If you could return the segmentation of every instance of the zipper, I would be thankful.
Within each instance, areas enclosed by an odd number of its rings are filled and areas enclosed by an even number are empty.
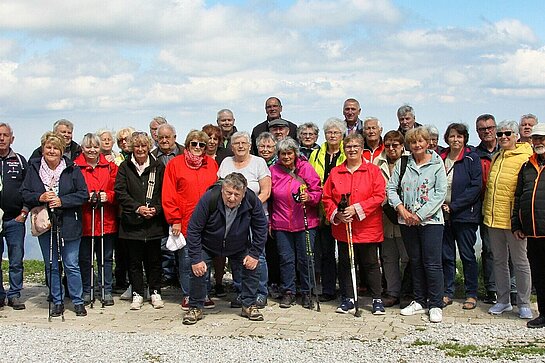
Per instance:
[[[495,176],[494,186],[497,184],[500,173],[501,170],[505,159],[504,159],[503,155],[501,155],[502,157],[500,161],[498,171]],[[491,226],[493,226],[494,222],[494,209],[492,208],[490,208],[491,212]],[[493,193],[492,196],[492,201],[491,205],[492,207],[495,203],[495,199],[496,193]],[[497,160],[501,156],[497,156],[499,157],[495,159]],[[492,164],[491,167],[492,169]]]

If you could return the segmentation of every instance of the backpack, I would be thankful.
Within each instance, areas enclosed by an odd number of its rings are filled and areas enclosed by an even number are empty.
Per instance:
[[[399,225],[397,212],[388,202],[382,206],[383,211],[391,222],[396,225]],[[401,182],[407,167],[408,161],[408,155],[401,155],[401,166],[397,189],[397,193],[401,196]]]

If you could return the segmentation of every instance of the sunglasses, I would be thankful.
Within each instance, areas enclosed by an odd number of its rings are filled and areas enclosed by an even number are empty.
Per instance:
[[[147,136],[147,133],[142,131],[135,131],[137,132],[133,132],[132,135],[134,137],[142,135]]]
[[[203,142],[191,141],[190,144],[190,146],[195,147],[205,148],[207,144]]]
[[[499,131],[495,133],[497,134],[495,135],[499,138],[501,138],[504,134],[506,137],[510,137],[513,133],[513,131]]]
[[[384,145],[385,149],[389,149],[391,148],[396,149],[400,146],[402,145],[400,143],[396,143],[388,144],[385,143]]]

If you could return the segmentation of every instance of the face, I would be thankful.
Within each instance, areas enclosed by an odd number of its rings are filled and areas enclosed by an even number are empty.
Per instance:
[[[58,125],[55,132],[59,135],[60,135],[64,138],[66,145],[69,145],[71,143],[73,135],[73,130],[68,127],[69,126],[63,125]]]
[[[429,145],[429,149],[434,150],[436,150],[438,143],[438,135],[430,135]]]
[[[215,154],[219,145],[219,137],[214,133],[212,133],[207,136],[209,136],[209,140],[206,148],[208,153],[213,154]]]
[[[113,147],[113,139],[110,133],[106,132],[100,136],[100,148],[103,152],[107,153],[111,152],[111,151]]]
[[[275,148],[276,142],[270,139],[262,139],[257,146],[258,150],[258,155],[267,161],[268,161],[274,157],[275,153]]]
[[[429,146],[429,142],[424,139],[425,138],[419,137],[416,141],[412,141],[410,144],[410,150],[413,155],[417,156],[421,156],[426,153],[426,149],[427,150]]]
[[[288,136],[289,132],[289,127],[283,126],[272,126],[274,127],[270,128],[270,131],[278,142],[284,139]]]
[[[141,143],[135,143],[133,146],[133,153],[136,160],[140,163],[142,163],[146,161],[148,157],[149,147],[147,143],[139,144]]]
[[[520,136],[526,138],[530,138],[531,136],[532,130],[536,123],[536,120],[532,118],[524,118],[523,120],[522,118],[519,128]]]
[[[344,103],[343,110],[343,114],[345,118],[345,119],[349,124],[353,124],[357,121],[361,111],[360,105],[356,102],[352,101],[347,101]]]
[[[517,134],[511,130],[504,128],[500,129],[496,134],[500,147],[507,150],[514,149],[516,146]]]
[[[456,151],[461,150],[464,146],[464,136],[454,129],[451,129],[448,136],[448,144],[451,149]]]
[[[196,139],[191,140],[189,144],[189,152],[196,156],[202,156],[204,153],[206,147],[206,143],[195,138]]]
[[[219,119],[218,117],[217,123],[220,128],[224,134],[228,135],[232,132],[235,121],[234,116],[230,113],[225,112],[221,114],[220,113]]]
[[[241,202],[245,194],[245,191],[238,190],[231,186],[227,185],[223,184],[225,185],[222,185],[222,196],[224,204],[229,208],[234,208],[238,206]]]
[[[9,130],[7,127],[3,126],[1,127],[0,128],[0,152],[1,154],[5,154],[9,151],[10,147],[14,140],[14,136],[11,135]]]
[[[130,151],[129,144],[129,139],[128,135],[120,135],[120,138],[117,139],[117,144],[120,149],[124,152],[128,153]]]
[[[337,128],[331,128],[327,130],[326,129],[325,134],[326,142],[331,146],[337,146],[339,145],[341,140],[342,140],[342,132]]]
[[[281,117],[282,107],[277,99],[273,98],[269,98],[266,102],[265,107],[265,109],[268,119],[273,120]]]
[[[42,152],[42,153],[47,163],[53,165],[58,165],[61,159],[62,155],[62,151],[53,144],[49,142],[45,142]]]
[[[280,152],[279,157],[280,160],[283,166],[289,169],[293,169],[295,167],[295,163],[296,155],[294,151],[290,149],[286,151]]]
[[[488,120],[481,120],[476,123],[477,131],[479,138],[484,142],[492,142],[497,139],[496,138],[496,128],[494,120],[490,119],[486,119]]]
[[[156,122],[158,121],[151,121],[150,124],[149,129],[150,127],[150,133],[152,138],[156,143],[158,140],[158,131],[159,123]]]
[[[353,161],[357,161],[361,160],[362,156],[363,150],[362,146],[358,143],[354,141],[351,141],[344,145],[344,149],[347,160]]]
[[[305,128],[300,134],[300,140],[299,140],[302,146],[311,148],[317,140],[318,136],[314,131],[313,128]]]
[[[236,137],[231,144],[231,147],[234,154],[239,157],[247,156],[249,154],[250,148],[250,144],[246,139],[245,137]]]
[[[87,162],[94,162],[98,160],[100,151],[100,146],[95,144],[90,144],[92,145],[84,146],[82,144],[82,151],[84,155]]]
[[[415,118],[413,117],[415,116],[410,113],[406,113],[405,115],[399,116],[398,115],[398,119],[400,127],[403,131],[407,131],[413,128],[415,123]]]
[[[169,128],[165,127],[164,127],[157,134],[157,136],[158,146],[163,153],[167,153],[170,152],[175,149],[176,143],[176,135]]]
[[[382,129],[378,124],[378,120],[370,120],[365,122],[364,128],[365,136],[366,140],[373,142],[380,140]]]
[[[393,140],[389,139],[384,141],[384,145],[386,152],[387,156],[391,161],[395,161],[400,158],[403,152],[403,144]]]
[[[541,155],[545,154],[545,136],[543,135],[536,135],[531,137],[533,148],[536,154]]]

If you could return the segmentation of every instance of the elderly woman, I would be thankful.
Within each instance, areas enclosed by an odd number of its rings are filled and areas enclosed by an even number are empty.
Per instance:
[[[117,233],[117,206],[115,198],[114,186],[118,168],[116,164],[106,159],[105,155],[101,153],[101,140],[98,135],[87,133],[81,142],[82,152],[74,161],[79,167],[85,179],[89,193],[89,199],[83,206],[83,221],[83,235],[80,246],[79,261],[83,286],[83,298],[86,305],[90,303],[92,298],[91,273],[94,256],[91,255],[91,250],[95,251],[99,272],[102,267],[102,256],[104,256],[104,282],[100,273],[99,279],[100,286],[104,286],[103,302],[105,306],[115,305],[112,295],[112,283],[113,249],[115,237]],[[95,244],[92,248],[91,246],[93,239]],[[101,253],[101,246],[105,247]],[[101,235],[103,239],[101,244]],[[94,227],[92,224],[94,219]]]
[[[407,270],[407,266],[409,259],[401,234],[400,228],[398,224],[397,214],[392,208],[390,214],[383,213],[383,219],[384,241],[382,245],[381,255],[383,262],[383,269],[386,282],[386,292],[382,299],[385,307],[390,307],[399,304],[402,292],[406,295],[411,294],[412,290],[410,279],[410,274]],[[396,163],[399,160],[406,165],[409,155],[405,155],[404,144],[405,141],[402,133],[396,130],[392,130],[387,132],[384,136],[383,141],[384,149],[380,155],[374,160],[374,164],[379,167],[387,184],[392,174]],[[383,208],[391,208],[387,202],[387,197]]]
[[[184,153],[175,157],[166,166],[162,195],[162,200],[166,221],[171,227],[171,233],[176,236],[181,234],[185,236],[190,218],[199,200],[211,185],[216,182],[218,166],[214,159],[207,155],[205,151],[209,140],[208,135],[203,131],[191,130],[186,137]],[[178,263],[178,271],[180,283],[182,290],[182,309],[189,310],[189,282],[191,271],[191,265],[188,254],[188,249],[185,247],[175,252]],[[206,296],[204,307],[208,309],[215,307],[215,303]]]
[[[525,142],[517,143],[519,126],[516,121],[502,121],[497,126],[497,137],[501,150],[493,157],[483,203],[484,224],[488,227],[494,263],[494,269],[497,291],[497,303],[488,310],[490,314],[499,315],[506,311],[511,311],[513,301],[510,301],[510,289],[509,256],[511,259],[517,284],[517,303],[519,310],[519,317],[523,319],[529,319],[533,318],[530,306],[531,279],[529,264],[527,256],[527,239],[517,239],[511,232],[511,214],[514,202],[518,171],[533,153],[531,145]]]
[[[114,162],[119,166],[131,152],[130,147],[130,139],[131,135],[135,132],[135,129],[131,127],[127,127],[121,129],[117,131],[116,135],[116,139],[117,145],[120,149],[120,153],[116,157]]]
[[[277,142],[273,134],[268,132],[263,132],[257,137],[256,142],[257,147],[258,151],[258,155],[264,159],[268,167],[271,167],[277,161],[276,146]]]
[[[114,189],[121,209],[121,222],[119,228],[119,237],[126,240],[128,247],[129,269],[129,280],[132,286],[133,299],[130,306],[130,310],[140,310],[143,305],[144,288],[143,272],[142,267],[144,267],[149,288],[152,306],[157,309],[165,306],[160,296],[161,288],[161,238],[167,235],[167,229],[164,220],[161,198],[161,193],[163,182],[164,167],[162,163],[151,156],[152,139],[144,132],[134,132],[130,138],[130,147],[132,151],[119,167]]]
[[[368,285],[373,299],[372,312],[375,316],[385,314],[384,308],[381,298],[381,275],[378,257],[378,249],[383,240],[382,215],[381,205],[385,197],[385,182],[378,167],[365,161],[363,157],[364,140],[362,135],[354,133],[347,136],[343,142],[343,147],[346,158],[345,162],[332,170],[324,186],[324,192],[323,201],[327,219],[332,225],[333,237],[338,241],[339,267],[339,283],[342,296],[342,301],[336,312],[346,314],[354,311],[355,307],[354,285],[357,281],[352,281],[351,274],[351,263],[349,253],[349,238],[352,238],[354,254],[352,258],[360,256],[363,263],[362,267],[366,272]],[[343,210],[337,210],[343,196],[349,193],[348,206]],[[351,233],[346,232],[351,228]]]
[[[53,224],[52,229],[38,236],[50,289],[50,296],[53,304],[49,313],[51,317],[57,317],[64,314],[64,299],[59,272],[58,257],[58,251],[62,256],[63,267],[67,277],[69,295],[73,303],[76,316],[86,316],[87,312],[83,304],[81,275],[78,260],[82,230],[81,217],[81,206],[88,198],[88,193],[84,178],[79,168],[63,154],[66,146],[65,141],[62,137],[52,132],[46,132],[41,139],[42,157],[29,160],[29,168],[21,189],[24,202],[31,208],[42,206],[47,207]]]
[[[267,202],[271,193],[271,174],[264,159],[250,154],[251,140],[250,135],[246,132],[235,132],[231,137],[231,146],[234,156],[225,158],[219,167],[218,174],[219,178],[222,179],[232,172],[237,172],[243,175],[247,180],[248,185],[247,187],[255,193],[263,204],[268,217]],[[263,308],[267,303],[267,298],[268,294],[267,285],[268,276],[267,265],[265,259],[265,254],[260,257],[260,284],[258,289],[257,304],[258,308]],[[242,281],[235,281],[238,286]]]
[[[270,219],[271,228],[276,239],[279,254],[280,264],[281,288],[283,294],[279,307],[284,308],[290,308],[295,302],[296,290],[295,286],[296,272],[296,260],[301,285],[302,301],[302,306],[306,308],[312,308],[310,295],[312,287],[310,272],[308,268],[308,259],[312,257],[307,255],[307,243],[311,243],[310,247],[313,251],[314,240],[317,228],[319,224],[318,209],[322,191],[319,177],[311,165],[306,161],[300,158],[299,147],[296,141],[288,137],[278,142],[277,147],[278,162],[271,167],[272,185],[272,205]],[[306,241],[306,231],[308,227],[310,241]],[[305,226],[305,213],[308,224]],[[296,194],[301,198],[296,201]]]
[[[426,125],[422,127],[424,127],[427,129],[430,135],[429,149],[434,151],[439,154],[443,152],[443,147],[439,146],[438,141],[439,143],[439,132],[436,126],[432,125]]]
[[[454,283],[456,271],[456,244],[458,247],[459,253],[463,266],[465,291],[466,299],[462,308],[468,310],[475,308],[477,303],[478,275],[478,266],[475,254],[476,232],[480,222],[481,212],[482,169],[479,156],[467,146],[469,135],[466,125],[458,123],[452,123],[447,128],[444,138],[448,146],[441,154],[445,167],[447,178],[447,192],[443,208],[445,220],[445,227],[443,237],[443,263],[444,285],[445,290],[443,300],[445,306],[452,303],[454,295]]]
[[[297,137],[299,141],[300,145],[300,153],[308,159],[313,151],[321,147],[316,143],[319,135],[319,129],[317,125],[311,122],[307,122],[300,125],[297,129]]]
[[[337,270],[336,268],[335,249],[335,240],[333,237],[330,224],[325,218],[324,213],[321,213],[320,224],[317,234],[315,249],[316,273],[321,281],[322,287],[321,301],[330,301],[336,299]],[[309,162],[313,166],[320,178],[322,187],[325,184],[331,171],[335,166],[340,165],[345,161],[345,155],[342,146],[342,136],[346,131],[346,123],[338,118],[330,118],[324,122],[323,128],[326,141],[321,145],[319,149],[313,151],[309,158]]]
[[[442,245],[442,238],[444,226],[442,207],[446,195],[447,187],[446,174],[443,163],[438,154],[428,148],[430,137],[429,133],[424,127],[418,127],[407,131],[405,141],[409,144],[411,153],[403,177],[400,179],[401,163],[396,163],[395,167],[387,185],[387,192],[389,204],[398,212],[401,232],[409,257],[413,281],[414,301],[400,311],[401,315],[412,315],[425,312],[424,307],[429,306],[429,315],[430,321],[436,323],[442,321],[443,296]]]
[[[112,131],[105,129],[99,129],[96,134],[99,138],[100,142],[100,153],[103,154],[108,162],[115,162],[115,160],[120,158],[119,153],[115,152],[113,149],[114,142],[113,139]]]

